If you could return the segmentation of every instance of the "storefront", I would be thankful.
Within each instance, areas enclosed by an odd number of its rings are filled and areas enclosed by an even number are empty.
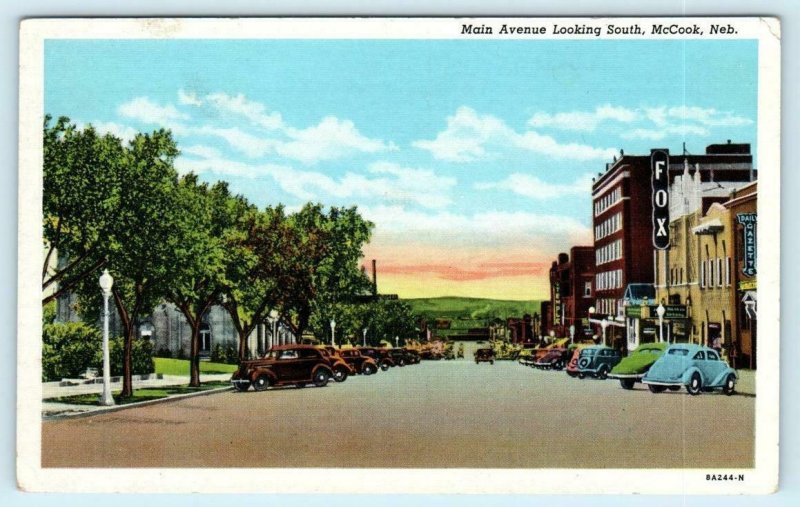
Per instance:
[[[686,305],[636,305],[626,307],[627,349],[632,352],[642,344],[664,341],[670,343],[687,343],[691,341],[691,322],[688,316],[688,310]],[[659,306],[665,310],[660,320],[658,316]]]

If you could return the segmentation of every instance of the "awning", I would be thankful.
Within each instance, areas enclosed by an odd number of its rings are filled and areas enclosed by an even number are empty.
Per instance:
[[[719,219],[712,219],[697,226],[692,229],[692,233],[700,235],[711,234],[715,234],[723,230],[723,225]]]

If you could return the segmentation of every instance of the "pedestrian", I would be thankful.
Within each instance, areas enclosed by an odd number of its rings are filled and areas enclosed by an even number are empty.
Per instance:
[[[716,336],[713,340],[711,346],[717,353],[717,354],[721,354],[722,349],[721,338],[720,336]]]

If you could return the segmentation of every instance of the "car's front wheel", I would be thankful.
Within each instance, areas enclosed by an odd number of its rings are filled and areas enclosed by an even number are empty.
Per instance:
[[[270,386],[270,381],[269,377],[265,374],[261,374],[254,380],[253,384],[254,390],[259,391],[264,391]]]
[[[365,364],[361,372],[365,375],[371,375],[375,373],[376,372],[376,368],[371,364]]]
[[[699,395],[702,391],[702,381],[699,373],[694,372],[691,377],[689,383],[686,387],[687,392],[691,395]]]
[[[327,371],[323,369],[319,369],[314,375],[313,382],[317,387],[325,387],[330,379],[330,375]]]
[[[621,388],[628,390],[632,390],[635,384],[635,380],[631,379],[624,379],[626,378],[620,379]]]
[[[234,385],[235,389],[240,392],[246,392],[249,388],[251,383],[247,382],[235,382]]]
[[[382,371],[386,371],[392,366],[387,362],[385,361],[381,363],[380,367]]]
[[[608,368],[604,366],[602,366],[598,372],[597,374],[597,378],[601,380],[605,380],[607,377],[608,372]]]
[[[660,385],[648,384],[648,387],[651,393],[661,393],[666,390],[666,386]]]
[[[347,379],[348,375],[348,373],[344,368],[340,367],[341,368],[337,368],[334,372],[334,380],[337,382],[343,382]]]
[[[726,379],[725,384],[723,388],[723,394],[730,396],[735,393],[735,388],[736,378],[734,374],[729,374]]]
[[[578,378],[580,379],[584,379],[586,375],[584,374],[586,373],[580,372],[578,374]]]

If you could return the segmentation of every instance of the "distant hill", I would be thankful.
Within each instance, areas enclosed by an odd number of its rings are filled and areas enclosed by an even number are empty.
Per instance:
[[[439,297],[437,298],[425,298],[403,299],[403,301],[409,303],[414,313],[430,319],[440,318],[444,319],[477,321],[498,318],[504,320],[508,317],[521,317],[526,313],[532,314],[540,312],[540,300],[522,301],[459,297]]]

